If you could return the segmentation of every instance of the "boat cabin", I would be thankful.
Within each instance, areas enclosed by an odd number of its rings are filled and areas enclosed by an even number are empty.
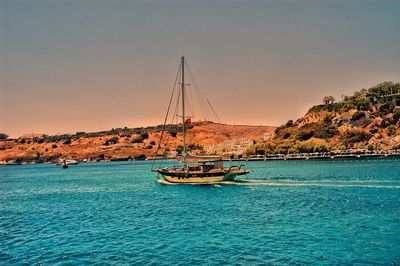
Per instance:
[[[223,171],[224,167],[223,162],[222,160],[216,160],[214,161],[204,161],[192,162],[188,163],[188,171],[191,172],[203,172],[203,173],[215,171]]]

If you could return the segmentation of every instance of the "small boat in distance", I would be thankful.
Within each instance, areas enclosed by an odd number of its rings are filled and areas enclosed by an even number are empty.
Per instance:
[[[185,97],[185,85],[185,59],[182,55],[178,72],[180,88],[177,102],[179,103],[179,96],[181,99],[181,105],[182,115],[178,115],[182,120],[181,124],[182,128],[183,143],[180,161],[182,165],[180,166],[170,168],[168,167],[160,167],[157,169],[153,169],[155,160],[153,160],[152,171],[157,173],[163,177],[165,181],[172,183],[201,183],[203,184],[227,181],[233,181],[237,176],[247,174],[251,171],[242,168],[242,166],[236,166],[224,167],[224,163],[221,156],[201,156],[193,155],[187,152],[186,141],[186,131],[187,127],[191,122],[192,117],[186,115],[186,109],[185,105],[188,101]],[[171,103],[175,91],[173,91],[166,116],[164,122],[160,139],[156,154],[153,158],[157,158],[166,124]],[[214,112],[208,100],[207,101]]]
[[[77,165],[79,162],[75,160],[70,159],[72,160],[62,159],[64,160],[59,160],[59,162],[55,165],[62,166],[64,167],[62,168],[68,168],[69,165]]]

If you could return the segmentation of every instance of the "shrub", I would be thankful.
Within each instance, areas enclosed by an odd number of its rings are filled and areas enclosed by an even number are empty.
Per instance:
[[[392,86],[396,85],[392,82],[384,82],[368,89],[367,96],[376,97],[382,96],[385,95],[390,94],[390,87],[394,87]]]
[[[313,130],[309,130],[311,131],[301,132],[297,135],[297,139],[301,141],[304,141],[309,139],[314,136],[314,134]]]
[[[147,148],[148,149],[152,149],[154,147],[152,145],[148,145]]]
[[[286,124],[286,127],[289,127],[293,125],[293,120],[288,120]]]
[[[4,133],[0,133],[0,140],[4,140],[8,138],[10,137],[8,135]]]
[[[394,125],[390,125],[388,128],[388,135],[391,136],[395,135],[395,134],[397,130],[396,126]]]
[[[175,149],[178,154],[182,154],[183,148],[184,147],[180,145],[175,148],[177,149]]]
[[[297,144],[296,147],[300,153],[304,153],[321,152],[326,152],[330,150],[328,142],[325,141],[325,140],[309,139],[311,140],[304,141]]]
[[[308,112],[310,113],[311,112],[319,112],[323,107],[323,105],[314,105],[316,106],[312,106],[309,110]]]
[[[382,104],[379,108],[379,112],[382,114],[387,114],[393,111],[394,107],[395,107],[392,102],[386,102]]]
[[[375,146],[371,144],[369,145],[368,146],[368,150],[371,151],[375,150]]]
[[[351,116],[351,121],[356,121],[366,116],[364,112],[360,111],[359,111],[355,113],[354,113],[352,117]]]
[[[326,139],[334,137],[338,132],[337,128],[334,126],[323,126],[323,125],[321,126],[316,128],[316,129],[314,132],[314,137],[324,139]]]
[[[358,142],[363,142],[368,141],[371,137],[372,136],[370,133],[362,132],[357,132],[351,131],[343,134],[344,141],[343,139],[344,144],[348,146]]]
[[[314,148],[314,152],[328,152],[329,150],[325,145],[321,145],[319,146],[318,146]]]
[[[385,128],[389,126],[390,124],[390,120],[386,118],[384,118],[381,122],[380,126],[381,128]]]
[[[282,126],[277,127],[274,131],[275,134],[279,134],[281,130],[285,128],[285,125],[280,125]]]
[[[71,142],[71,139],[68,139],[62,143],[67,145],[71,144],[72,140]]]
[[[134,139],[133,138],[132,143],[143,143],[143,138],[139,137]]]
[[[26,143],[26,139],[22,138],[19,142],[22,144],[25,144]]]
[[[37,143],[42,144],[40,143],[44,143],[44,139],[42,138],[40,139],[38,139]]]
[[[177,136],[177,132],[175,131],[169,131],[170,135],[175,138]]]
[[[199,146],[198,146],[194,144],[190,144],[189,146],[188,144],[188,149],[190,150],[194,150],[199,149]]]
[[[144,139],[148,139],[149,138],[149,134],[146,132],[144,132],[140,134],[140,136],[144,141]]]
[[[286,132],[283,137],[284,139],[288,139],[291,135],[291,133],[290,132]]]
[[[141,155],[138,155],[134,157],[136,161],[137,160],[145,160],[146,158],[147,157],[143,154],[139,154]]]
[[[372,105],[371,101],[367,98],[363,98],[359,99],[355,98],[352,101],[353,105],[358,109],[356,110],[365,110],[365,111],[370,109]]]
[[[156,144],[155,141],[151,141],[150,144],[151,145],[155,145]]]
[[[56,144],[52,144],[51,148],[52,147],[54,149],[58,147]]]
[[[118,143],[119,139],[118,137],[113,137],[109,139],[108,138],[108,142],[111,144],[115,144]]]
[[[370,133],[374,134],[378,132],[380,130],[376,127],[374,127],[370,129]]]
[[[323,123],[327,125],[333,124],[332,123],[332,119],[333,121],[334,116],[330,114],[329,114],[325,116],[323,120]]]
[[[394,123],[398,123],[396,122],[400,121],[400,109],[397,109],[394,113],[393,115]]]

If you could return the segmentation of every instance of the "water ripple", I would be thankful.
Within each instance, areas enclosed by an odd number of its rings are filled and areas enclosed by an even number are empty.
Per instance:
[[[189,185],[167,186],[158,184],[149,169],[149,162],[113,163],[107,164],[82,164],[64,171],[53,165],[44,165],[5,167],[0,169],[0,256],[0,264],[89,265],[109,264],[120,265],[203,265],[233,264],[238,265],[347,264],[397,264],[400,260],[400,252],[398,248],[400,241],[400,160],[358,160],[250,162],[246,164],[253,172],[241,182],[204,186]]]

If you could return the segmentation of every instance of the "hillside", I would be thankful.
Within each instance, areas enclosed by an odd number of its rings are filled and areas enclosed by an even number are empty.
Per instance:
[[[118,160],[139,159],[154,156],[161,132],[161,125],[156,127],[138,128],[121,128],[108,131],[91,133],[79,132],[72,134],[49,136],[44,135],[39,137],[11,139],[0,141],[0,162],[4,163],[9,162],[53,162],[61,159],[70,159],[94,161],[103,160]],[[224,125],[211,122],[195,122],[188,127],[187,136],[187,143],[194,153],[204,153],[203,147],[207,145],[216,144],[220,143],[226,140],[234,140],[247,139],[260,141],[265,133],[272,133],[276,127],[262,126],[230,125]],[[163,154],[166,156],[175,156],[181,149],[182,141],[181,126],[173,125],[168,125],[164,134],[163,140],[159,154]]]
[[[247,151],[248,155],[255,154],[277,154],[302,153],[335,151],[355,149],[384,150],[396,149],[400,148],[400,83],[385,82],[368,89],[364,89],[355,92],[353,96],[343,96],[341,101],[336,102],[332,96],[324,97],[323,104],[314,106],[302,117],[295,121],[289,120],[286,124],[276,128],[275,133],[269,141],[265,142],[259,143]]]

